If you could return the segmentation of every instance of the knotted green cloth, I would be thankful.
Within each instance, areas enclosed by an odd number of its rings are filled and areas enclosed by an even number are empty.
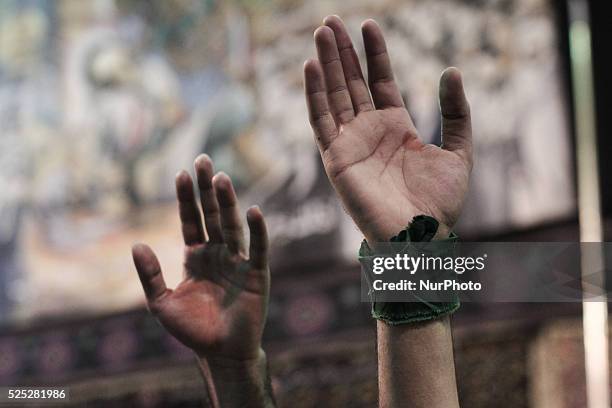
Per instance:
[[[424,300],[413,302],[372,302],[372,316],[390,325],[399,325],[432,320],[451,314],[459,308],[460,304],[458,295],[454,293],[452,301],[446,302],[428,302]],[[435,219],[429,216],[424,215],[420,215],[415,217],[409,225],[397,235],[391,238],[389,242],[428,242],[432,240],[436,233],[440,223]],[[359,259],[373,256],[372,251],[364,238],[359,251]],[[451,233],[451,235],[442,242],[456,242],[458,238],[457,234]]]

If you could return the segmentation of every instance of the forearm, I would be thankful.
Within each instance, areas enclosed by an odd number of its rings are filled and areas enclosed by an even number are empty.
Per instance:
[[[419,324],[392,326],[377,321],[379,397],[381,407],[398,407],[409,406],[413,408],[452,408],[459,407],[455,376],[450,321],[448,317]]]
[[[276,406],[272,392],[265,353],[261,350],[258,360],[243,362],[227,359],[199,359],[199,365],[208,389],[210,405],[215,408],[270,408]]]

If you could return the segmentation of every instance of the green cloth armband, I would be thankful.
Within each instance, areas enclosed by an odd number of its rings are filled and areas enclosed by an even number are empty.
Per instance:
[[[454,294],[452,300],[447,302],[428,302],[424,300],[413,302],[372,302],[372,316],[376,319],[380,320],[390,325],[400,325],[433,320],[453,313],[459,308],[460,304],[458,295]],[[439,224],[437,220],[429,216],[420,215],[415,217],[409,225],[397,235],[391,238],[389,242],[430,242],[436,234]],[[366,241],[367,240],[363,240],[359,253],[359,258],[372,256],[371,251]],[[451,232],[449,238],[441,241],[450,242],[457,242],[458,236]]]

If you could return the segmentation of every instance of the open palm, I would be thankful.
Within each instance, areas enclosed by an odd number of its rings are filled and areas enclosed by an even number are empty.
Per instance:
[[[246,255],[242,226],[238,211],[237,199],[229,177],[221,173],[212,178],[212,163],[207,156],[201,156],[195,163],[206,228],[204,229],[189,174],[183,171],[177,176],[176,183],[183,237],[185,242],[184,271],[184,280],[173,290],[166,288],[158,261],[149,247],[139,244],[133,247],[134,260],[146,294],[149,308],[167,330],[181,342],[195,351],[200,357],[239,360],[252,360],[257,359],[265,320],[269,281],[269,273],[266,259],[267,237],[263,216],[258,208],[252,208],[246,213],[251,233],[249,259]]]
[[[319,61],[311,60],[305,64],[305,87],[311,122],[327,174],[350,215],[369,241],[385,241],[405,227],[414,216],[422,214],[433,216],[441,223],[446,233],[455,224],[461,210],[467,189],[472,164],[470,115],[459,72],[453,68],[447,69],[442,76],[440,87],[443,141],[443,147],[422,143],[404,104],[394,79],[382,32],[374,21],[368,20],[361,26],[367,58],[369,88],[365,83],[358,59],[345,27],[338,17],[332,16],[325,19],[325,25],[314,32]]]

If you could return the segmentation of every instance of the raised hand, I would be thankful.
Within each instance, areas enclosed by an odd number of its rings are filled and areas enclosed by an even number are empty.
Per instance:
[[[440,233],[448,233],[458,219],[467,190],[472,164],[471,124],[469,106],[464,94],[460,72],[454,68],[445,69],[440,81],[440,103],[442,119],[442,147],[423,143],[404,105],[399,89],[395,82],[383,35],[378,25],[372,19],[362,23],[362,32],[367,59],[368,85],[364,81],[358,58],[346,29],[337,15],[325,18],[324,25],[316,30],[314,36],[319,60],[308,60],[304,67],[306,97],[310,120],[327,174],[347,210],[368,241],[386,241],[403,229],[414,216],[424,214],[436,218],[441,224]]]
[[[262,212],[255,206],[246,212],[250,231],[250,247],[247,255],[237,199],[231,181],[227,175],[219,173],[213,177],[213,165],[208,156],[202,155],[195,161],[195,167],[204,217],[204,225],[198,208],[191,178],[184,170],[176,176],[176,188],[185,249],[183,265],[185,279],[174,289],[167,289],[157,258],[148,246],[139,243],[133,247],[133,257],[146,296],[149,309],[172,335],[211,364],[220,363],[223,367],[244,366],[251,362],[258,366],[262,352],[260,350],[261,338],[266,316],[269,282],[269,271],[267,261],[267,234]]]

